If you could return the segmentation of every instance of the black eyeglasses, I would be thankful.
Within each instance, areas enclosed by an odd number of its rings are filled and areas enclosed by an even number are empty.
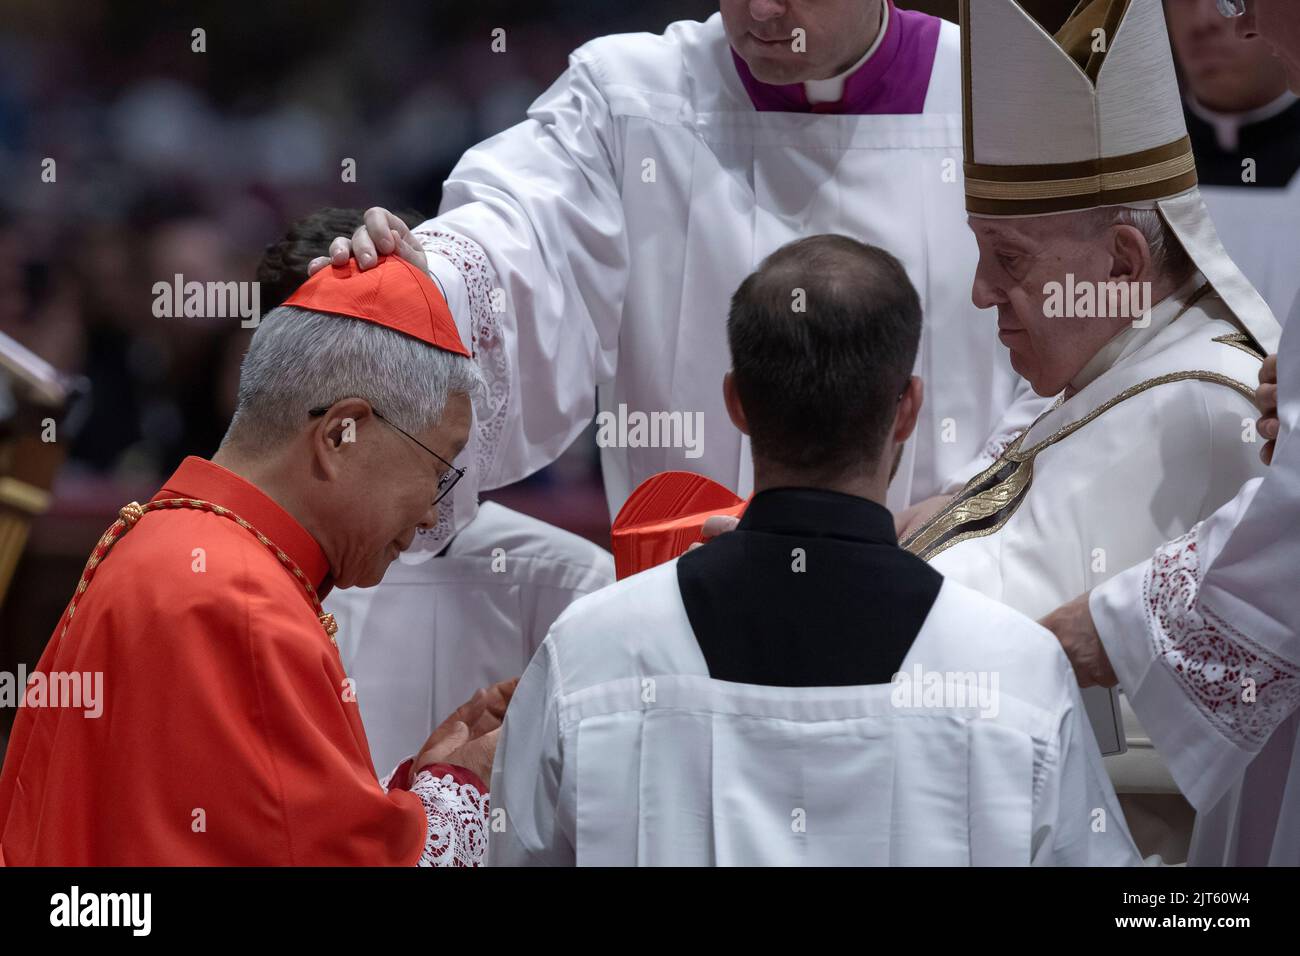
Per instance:
[[[436,504],[446,497],[464,475],[467,469],[463,467],[458,467],[445,459],[399,426],[389,420],[377,410],[372,408],[375,417],[406,437],[447,467],[448,470],[443,473],[439,479],[436,488],[436,496],[432,502]],[[309,417],[320,417],[326,414],[328,407],[318,407],[309,411]]]

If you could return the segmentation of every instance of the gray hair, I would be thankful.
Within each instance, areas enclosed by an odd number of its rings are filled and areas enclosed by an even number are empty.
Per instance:
[[[224,441],[257,449],[270,447],[291,437],[307,420],[309,411],[350,397],[363,398],[387,418],[407,431],[418,433],[439,423],[449,395],[464,394],[474,401],[485,387],[475,361],[431,346],[403,334],[366,321],[282,305],[266,314],[259,324],[241,366],[237,408]]]
[[[1142,234],[1148,245],[1155,274],[1177,285],[1187,280],[1195,270],[1195,265],[1157,209],[1143,209],[1119,206],[1088,210],[1076,214],[1076,221],[1082,231],[1092,236],[1117,225],[1127,225],[1137,229]]]

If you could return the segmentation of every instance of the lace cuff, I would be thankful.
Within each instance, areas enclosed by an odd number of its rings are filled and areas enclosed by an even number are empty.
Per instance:
[[[512,370],[502,325],[505,306],[503,289],[494,268],[481,246],[472,240],[456,233],[442,230],[417,228],[414,233],[419,238],[428,254],[440,257],[450,263],[462,277],[469,303],[470,350],[484,376],[486,391],[477,409],[475,460],[482,488],[489,489],[495,487],[497,459],[509,411]]]
[[[1143,586],[1145,613],[1155,658],[1169,670],[1193,704],[1223,736],[1245,750],[1255,752],[1261,748],[1278,724],[1300,705],[1300,668],[1244,635],[1206,605],[1199,597],[1203,576],[1198,539],[1200,524],[1186,534],[1158,549],[1147,570]]]
[[[386,791],[394,789],[408,790],[422,800],[427,820],[426,840],[418,866],[481,866],[486,856],[489,810],[489,799],[487,788],[476,774],[465,768],[448,764],[431,764],[410,777],[414,758],[408,758],[381,781]]]

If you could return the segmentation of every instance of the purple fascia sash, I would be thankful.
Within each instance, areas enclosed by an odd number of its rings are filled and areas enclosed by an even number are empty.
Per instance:
[[[838,102],[812,104],[808,102],[803,84],[770,85],[756,79],[743,59],[731,49],[731,54],[741,80],[756,110],[763,111],[860,115],[875,114],[916,114],[922,112],[929,87],[942,20],[916,11],[898,10],[890,0],[889,21],[885,36],[873,55],[846,80],[842,97]]]

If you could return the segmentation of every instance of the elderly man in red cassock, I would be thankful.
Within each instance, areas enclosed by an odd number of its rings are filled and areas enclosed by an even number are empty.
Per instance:
[[[212,461],[188,457],[148,504],[129,504],[100,540],[40,661],[17,718],[0,779],[0,861],[10,865],[347,865],[476,864],[486,849],[487,780],[501,717],[513,684],[481,690],[382,783],[375,774],[352,683],[340,665],[332,618],[319,605],[327,588],[375,585],[460,476],[454,461],[467,440],[479,378],[437,286],[421,271],[394,256],[363,274],[351,266],[322,270],[260,324],[242,366],[238,407],[228,433]],[[102,714],[30,693],[37,683],[55,687],[62,674],[102,674]]]

